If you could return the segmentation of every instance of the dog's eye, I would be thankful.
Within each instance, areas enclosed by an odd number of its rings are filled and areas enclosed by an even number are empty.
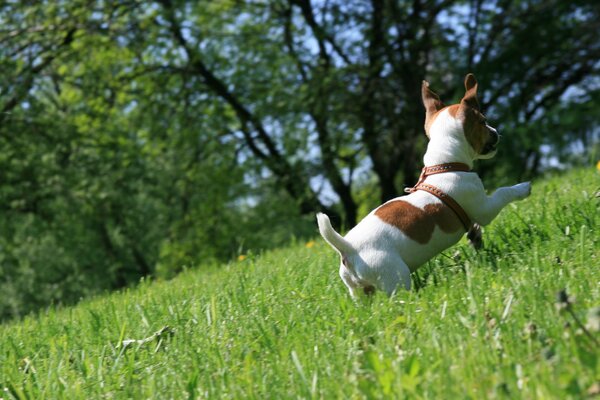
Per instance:
[[[483,124],[483,125],[487,124],[487,118],[482,113],[478,113],[475,115],[477,115],[479,123]]]

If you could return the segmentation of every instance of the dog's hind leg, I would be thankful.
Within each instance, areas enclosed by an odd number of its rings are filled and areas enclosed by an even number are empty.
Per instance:
[[[411,290],[411,283],[410,270],[402,258],[398,256],[390,256],[386,258],[386,263],[381,269],[380,279],[377,286],[379,290],[385,291],[389,297],[396,292],[399,288],[403,288],[407,290]]]
[[[356,282],[356,278],[350,270],[342,263],[340,266],[339,273],[340,277],[348,289],[352,298],[357,299],[359,294],[360,285]]]

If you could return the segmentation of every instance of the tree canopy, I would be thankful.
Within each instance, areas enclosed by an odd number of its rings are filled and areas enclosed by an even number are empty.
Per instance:
[[[464,74],[474,71],[480,83],[482,109],[504,137],[496,161],[477,166],[484,179],[497,182],[529,178],[558,162],[571,163],[597,155],[600,89],[600,9],[596,1],[478,0],[362,0],[358,1],[318,0],[127,1],[59,0],[0,4],[0,283],[8,297],[0,303],[0,316],[15,316],[49,302],[73,301],[86,294],[127,285],[145,276],[169,276],[186,267],[281,243],[313,232],[312,214],[321,209],[349,227],[376,204],[396,196],[415,181],[426,141],[423,131],[424,113],[420,97],[421,80],[427,79],[447,103],[460,98]]]

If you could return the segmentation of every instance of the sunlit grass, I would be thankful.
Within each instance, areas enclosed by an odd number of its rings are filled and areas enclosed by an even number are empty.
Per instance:
[[[584,325],[589,322],[588,310],[600,304],[600,197],[600,175],[593,168],[535,183],[532,198],[508,207],[484,233],[485,249],[477,253],[463,241],[421,269],[417,278],[419,291],[402,292],[390,300],[382,294],[357,304],[352,301],[337,274],[337,255],[319,239],[260,255],[245,255],[224,266],[187,271],[170,282],[143,282],[135,289],[82,302],[75,307],[49,311],[0,326],[0,398],[9,398],[349,398],[429,398],[433,399],[534,398],[582,398],[593,392],[600,378],[595,326],[588,323],[591,339],[557,301],[556,294],[563,288],[575,301],[569,306]]]

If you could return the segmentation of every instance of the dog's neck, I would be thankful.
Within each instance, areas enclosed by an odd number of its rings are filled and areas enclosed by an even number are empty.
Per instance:
[[[455,140],[433,141],[433,140],[428,143],[427,151],[424,156],[423,160],[426,167],[442,164],[451,163],[463,163],[467,165],[471,168],[473,167],[473,159],[468,144],[465,147],[465,143],[460,143],[460,141]]]
[[[463,163],[472,168],[476,155],[474,151],[467,141],[463,133],[462,123],[448,115],[447,111],[443,111],[438,117],[432,125],[429,132],[430,138],[424,158],[424,166],[429,166],[448,163]]]

